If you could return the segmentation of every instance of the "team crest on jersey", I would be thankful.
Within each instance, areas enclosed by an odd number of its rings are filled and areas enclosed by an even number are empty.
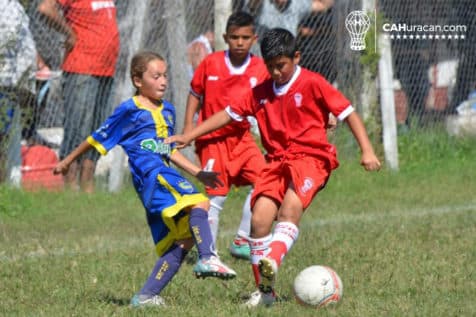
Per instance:
[[[256,85],[258,81],[256,77],[251,77],[249,80],[251,87],[252,88],[254,88]]]
[[[302,94],[300,93],[296,93],[294,96],[295,103],[297,108],[301,107],[302,103]]]
[[[307,176],[304,180],[303,184],[300,189],[300,192],[305,195],[306,193],[314,187],[314,180],[312,178],[308,177]]]
[[[192,192],[193,190],[193,185],[187,181],[185,180],[183,180],[179,182],[178,185],[180,188],[189,192]]]
[[[167,117],[169,122],[172,124],[170,125],[174,125],[174,122],[173,117],[170,113]]]

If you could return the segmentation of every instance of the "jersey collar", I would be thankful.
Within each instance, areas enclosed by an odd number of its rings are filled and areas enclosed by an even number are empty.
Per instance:
[[[283,95],[287,93],[289,89],[296,80],[299,75],[301,71],[301,67],[298,65],[296,65],[296,68],[294,73],[290,80],[285,85],[278,87],[276,87],[276,84],[273,80],[273,90],[275,94],[275,95],[279,96]]]
[[[251,61],[251,55],[249,52],[243,64],[238,67],[233,66],[230,60],[229,55],[229,50],[226,50],[225,53],[225,63],[230,72],[231,75],[239,75],[243,74],[246,70]]]

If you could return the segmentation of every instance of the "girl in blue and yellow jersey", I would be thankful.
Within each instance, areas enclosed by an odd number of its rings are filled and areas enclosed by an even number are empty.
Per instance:
[[[134,186],[146,210],[147,219],[159,258],[143,288],[131,300],[132,306],[157,305],[164,305],[164,300],[158,295],[176,274],[188,251],[196,244],[199,255],[199,259],[193,270],[197,277],[213,276],[223,279],[235,278],[236,273],[220,261],[216,254],[208,221],[209,200],[175,169],[170,166],[170,161],[197,178],[206,185],[214,187],[221,183],[216,173],[203,171],[175,149],[174,144],[165,144],[162,140],[174,134],[176,118],[174,105],[163,99],[167,86],[167,64],[161,56],[152,52],[140,52],[134,56],[131,62],[131,78],[136,90],[135,96],[123,102],[104,123],[55,167],[54,174],[66,173],[71,163],[75,161],[84,153],[93,148],[104,155],[117,144],[127,153]]]

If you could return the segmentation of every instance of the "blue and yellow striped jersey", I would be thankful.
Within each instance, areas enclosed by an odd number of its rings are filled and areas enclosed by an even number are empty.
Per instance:
[[[88,138],[88,142],[104,155],[116,145],[120,145],[128,155],[130,168],[134,182],[142,180],[154,170],[158,173],[163,165],[168,165],[169,158],[173,148],[173,144],[164,144],[163,140],[174,133],[176,117],[174,106],[169,102],[165,100],[154,110],[143,107],[135,97],[134,97],[125,101],[117,107],[112,115],[95,131]]]

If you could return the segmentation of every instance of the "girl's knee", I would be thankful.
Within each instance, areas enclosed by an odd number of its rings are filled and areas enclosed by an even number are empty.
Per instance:
[[[194,246],[194,242],[192,238],[186,238],[188,239],[184,239],[176,241],[175,244],[177,245],[183,249],[188,251]]]
[[[207,201],[201,202],[195,205],[194,208],[200,208],[206,210],[208,212],[210,208],[210,202],[208,199]]]

